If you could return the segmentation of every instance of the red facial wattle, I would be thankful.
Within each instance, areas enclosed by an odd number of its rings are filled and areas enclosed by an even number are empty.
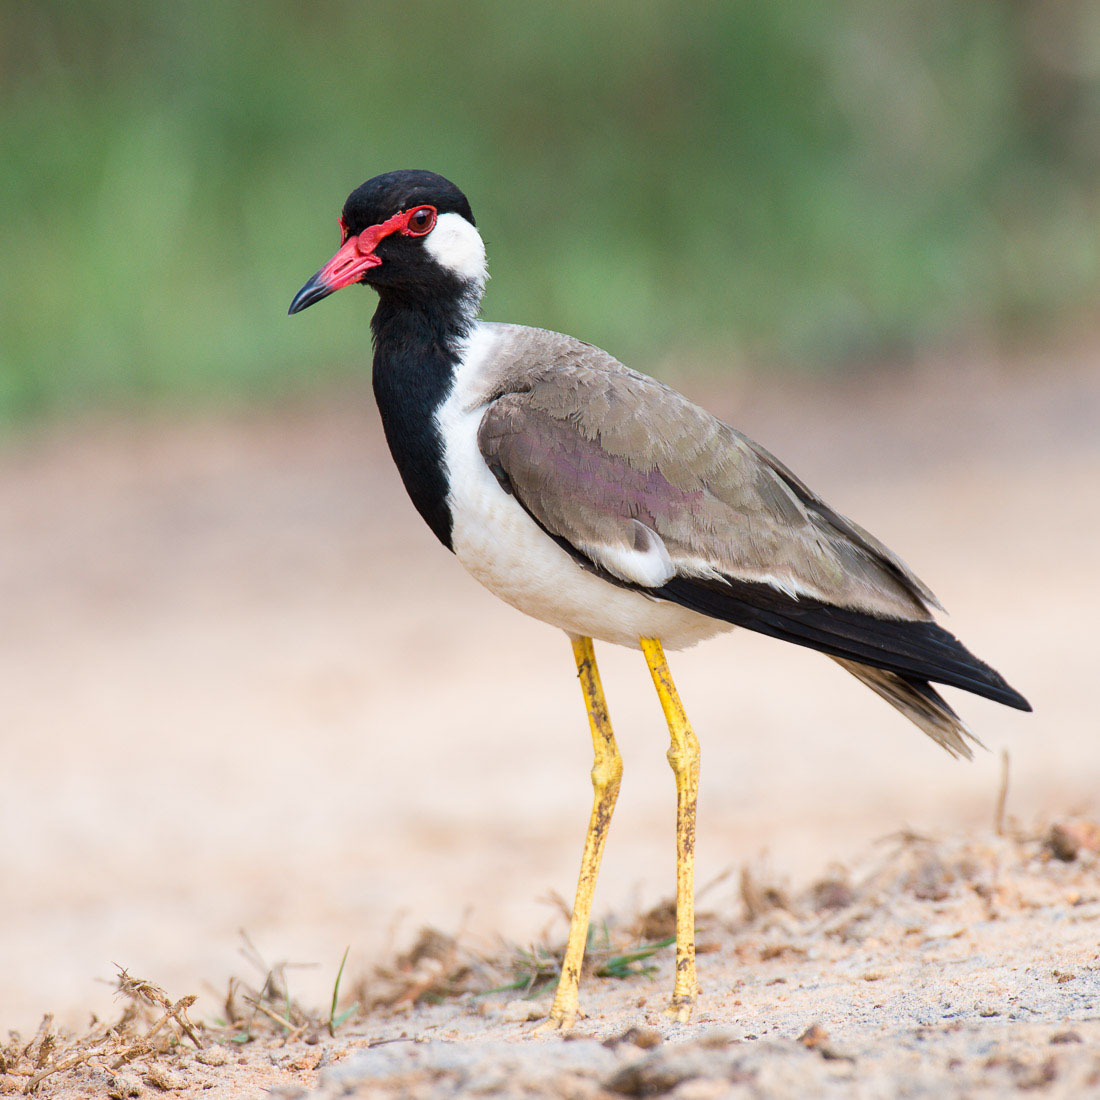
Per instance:
[[[368,227],[356,236],[350,236],[343,215],[340,219],[342,243],[338,251],[301,289],[292,302],[289,312],[293,314],[306,308],[339,289],[359,281],[367,271],[382,264],[384,260],[375,253],[378,246],[385,238],[395,234],[411,237],[423,237],[432,231],[437,219],[437,211],[433,206],[421,205],[399,213],[381,223]]]

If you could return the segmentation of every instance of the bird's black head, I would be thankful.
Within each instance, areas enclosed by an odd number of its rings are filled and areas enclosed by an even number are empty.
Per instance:
[[[427,299],[440,296],[479,295],[486,276],[484,247],[466,196],[451,182],[438,174],[421,170],[401,170],[378,175],[354,190],[345,202],[340,219],[341,247],[331,260],[306,283],[292,301],[289,313],[297,313],[339,289],[356,282],[376,287],[380,292]]]
[[[348,197],[343,207],[342,224],[350,235],[357,235],[369,227],[380,224],[397,212],[423,205],[432,205],[438,214],[457,213],[473,226],[476,222],[465,195],[456,185],[441,175],[426,170],[399,170],[378,175],[359,186]]]

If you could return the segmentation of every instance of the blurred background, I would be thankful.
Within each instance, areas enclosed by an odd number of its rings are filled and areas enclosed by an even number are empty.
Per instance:
[[[466,189],[488,242],[492,272],[486,314],[580,333],[625,358],[742,360],[812,371],[987,338],[1043,337],[1090,314],[1100,273],[1100,10],[1086,0],[1017,0],[1011,3],[896,2],[679,5],[668,0],[591,4],[338,2],[249,4],[69,3],[5,4],[0,15],[0,181],[5,225],[0,290],[0,417],[8,422],[60,411],[308,391],[363,367],[362,300],[332,302],[322,323],[287,325],[283,300],[330,254],[343,197],[364,178],[395,167],[432,167]]]
[[[0,1028],[104,1010],[114,961],[180,995],[241,971],[235,930],[245,926],[267,956],[323,964],[300,979],[326,997],[344,945],[360,971],[427,921],[522,941],[554,918],[546,891],[571,895],[588,810],[590,750],[565,639],[487,597],[434,542],[406,501],[384,449],[369,393],[368,294],[352,290],[288,321],[289,299],[338,245],[337,216],[347,192],[380,170],[425,166],[450,176],[468,193],[490,252],[487,317],[566,330],[677,383],[777,453],[829,500],[900,551],[955,613],[949,625],[1033,700],[1033,718],[954,696],[992,752],[956,765],[828,661],[753,637],[731,634],[673,663],[703,745],[699,882],[765,857],[779,875],[803,880],[905,825],[924,830],[989,827],[1003,748],[1013,759],[1009,808],[1024,821],[1096,809],[1100,752],[1093,698],[1100,549],[1100,6],[1081,0],[682,4],[659,0],[594,4],[505,2],[53,3],[0,6],[0,470]],[[638,655],[606,649],[600,654],[627,769],[596,908],[624,913],[671,893],[674,801],[660,716]],[[727,881],[705,904],[738,911]]]

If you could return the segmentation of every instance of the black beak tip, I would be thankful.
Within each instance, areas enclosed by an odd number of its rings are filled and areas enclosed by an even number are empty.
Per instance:
[[[332,292],[332,288],[326,285],[320,278],[320,272],[311,278],[298,292],[292,301],[288,311],[288,315],[293,315],[305,309],[326,297]]]

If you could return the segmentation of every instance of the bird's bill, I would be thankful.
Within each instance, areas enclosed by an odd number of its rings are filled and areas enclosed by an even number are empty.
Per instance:
[[[337,252],[296,294],[289,308],[289,314],[294,314],[316,303],[335,291],[358,281],[366,271],[381,264],[382,260],[373,252],[379,239],[368,230],[360,235],[349,237]]]
[[[333,292],[360,280],[365,272],[383,263],[375,250],[386,237],[398,233],[409,236],[423,236],[434,224],[435,207],[428,207],[434,216],[428,230],[412,232],[409,227],[410,219],[425,207],[415,207],[400,212],[383,222],[369,227],[356,236],[347,236],[347,230],[342,217],[340,223],[346,238],[341,247],[328,263],[303,286],[292,301],[289,313],[294,314],[319,301]]]

